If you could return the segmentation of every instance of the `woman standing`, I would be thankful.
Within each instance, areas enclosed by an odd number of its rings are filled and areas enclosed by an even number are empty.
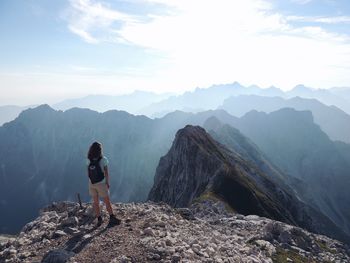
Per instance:
[[[109,225],[116,225],[120,224],[120,220],[116,218],[113,212],[110,200],[109,193],[109,189],[110,185],[109,182],[108,163],[108,159],[103,155],[102,146],[100,142],[94,142],[90,147],[88,153],[87,167],[88,171],[89,183],[89,192],[93,199],[93,205],[96,216],[98,220],[98,226],[102,225],[102,220],[100,208],[99,203],[99,198],[101,197],[105,204],[110,217]]]

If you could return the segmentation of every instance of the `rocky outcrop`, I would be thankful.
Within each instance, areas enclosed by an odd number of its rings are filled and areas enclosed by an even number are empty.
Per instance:
[[[122,220],[122,224],[115,227],[108,227],[106,222],[100,227],[96,227],[92,215],[92,208],[90,204],[83,204],[83,210],[73,203],[56,203],[42,210],[39,217],[26,225],[16,239],[0,245],[0,262],[105,262],[109,263],[124,262],[244,262],[350,262],[350,250],[346,245],[326,237],[310,233],[300,228],[254,215],[246,216],[230,212],[221,201],[208,200],[201,202],[197,202],[189,208],[174,209],[165,204],[146,203],[136,204],[114,204],[113,208]],[[103,217],[106,221],[107,215],[103,213]],[[71,224],[67,225],[68,220]]]
[[[188,126],[178,131],[172,146],[167,155],[161,158],[156,172],[154,185],[149,195],[149,199],[156,202],[160,201],[165,202],[175,207],[187,207],[197,200],[213,197],[223,200],[230,208],[239,213],[246,215],[253,214],[266,217],[299,226],[315,232],[329,235],[348,242],[349,238],[326,217],[316,210],[309,207],[300,201],[291,190],[281,183],[282,175],[272,174],[272,169],[269,164],[265,163],[263,158],[258,158],[257,153],[251,154],[253,147],[248,140],[243,140],[244,136],[237,131],[233,133],[232,140],[241,140],[235,144],[227,144],[232,147],[240,147],[238,151],[229,150],[217,142],[202,128],[198,126]],[[263,170],[259,167],[270,167]],[[265,173],[271,171],[269,175]],[[245,148],[244,152],[241,147]]]

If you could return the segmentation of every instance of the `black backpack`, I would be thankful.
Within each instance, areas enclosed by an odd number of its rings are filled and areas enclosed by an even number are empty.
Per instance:
[[[88,167],[89,177],[92,184],[94,184],[102,181],[104,178],[105,177],[104,172],[100,165],[100,162],[102,158],[100,157],[99,159],[95,160],[90,160],[90,163]]]

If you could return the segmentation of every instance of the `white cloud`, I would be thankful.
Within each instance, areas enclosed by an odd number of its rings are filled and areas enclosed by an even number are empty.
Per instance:
[[[87,42],[96,44],[102,41],[118,41],[118,37],[113,27],[116,22],[126,23],[134,21],[133,17],[127,14],[114,10],[107,6],[94,0],[70,0],[70,7],[63,16],[68,22],[68,27],[71,32],[77,35]]]
[[[324,17],[314,17],[296,16],[288,16],[287,19],[289,21],[308,22],[318,23],[331,24],[350,23],[350,17],[348,16],[342,16]]]
[[[70,26],[68,27],[71,32],[77,35],[83,39],[85,41],[92,44],[95,44],[99,42],[96,38],[93,37],[86,31],[84,29],[78,28],[72,25],[68,25]]]
[[[198,86],[207,86],[214,83],[230,82],[237,80],[245,84],[255,83],[264,86],[276,85],[282,88],[289,88],[301,82],[309,86],[326,88],[333,85],[344,86],[350,84],[350,44],[347,36],[332,33],[319,26],[294,26],[289,22],[298,18],[282,16],[269,1],[259,0],[208,0],[204,1],[192,0],[137,0],[141,3],[162,4],[168,6],[172,11],[162,15],[148,15],[149,21],[145,22],[91,0],[71,0],[73,10],[79,15],[70,21],[70,30],[90,43],[122,39],[131,44],[164,52],[167,56],[166,63],[160,65],[151,78],[130,79],[130,87],[141,84],[144,88],[152,89],[165,88],[175,90],[192,88]],[[318,18],[325,23],[347,21],[347,17],[338,17],[337,19],[327,18]],[[116,20],[123,23],[117,28],[113,25]]]

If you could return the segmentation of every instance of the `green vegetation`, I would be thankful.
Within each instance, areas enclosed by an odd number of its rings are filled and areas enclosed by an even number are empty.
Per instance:
[[[296,252],[279,248],[277,248],[276,251],[277,252],[273,255],[272,259],[274,263],[286,263],[290,261],[287,261],[288,258],[292,260],[293,263],[318,263],[318,262],[311,260],[303,256],[302,256]]]
[[[335,250],[328,247],[324,242],[316,240],[316,242],[315,240],[316,244],[320,247],[319,248],[326,252],[328,252],[334,254],[337,252]]]
[[[211,200],[215,202],[221,201],[219,202],[221,202],[225,205],[225,209],[229,212],[236,213],[236,211],[226,202],[221,198],[214,193],[210,191],[206,191],[197,198],[193,200],[193,203],[199,202],[199,203],[204,201],[207,200]]]

